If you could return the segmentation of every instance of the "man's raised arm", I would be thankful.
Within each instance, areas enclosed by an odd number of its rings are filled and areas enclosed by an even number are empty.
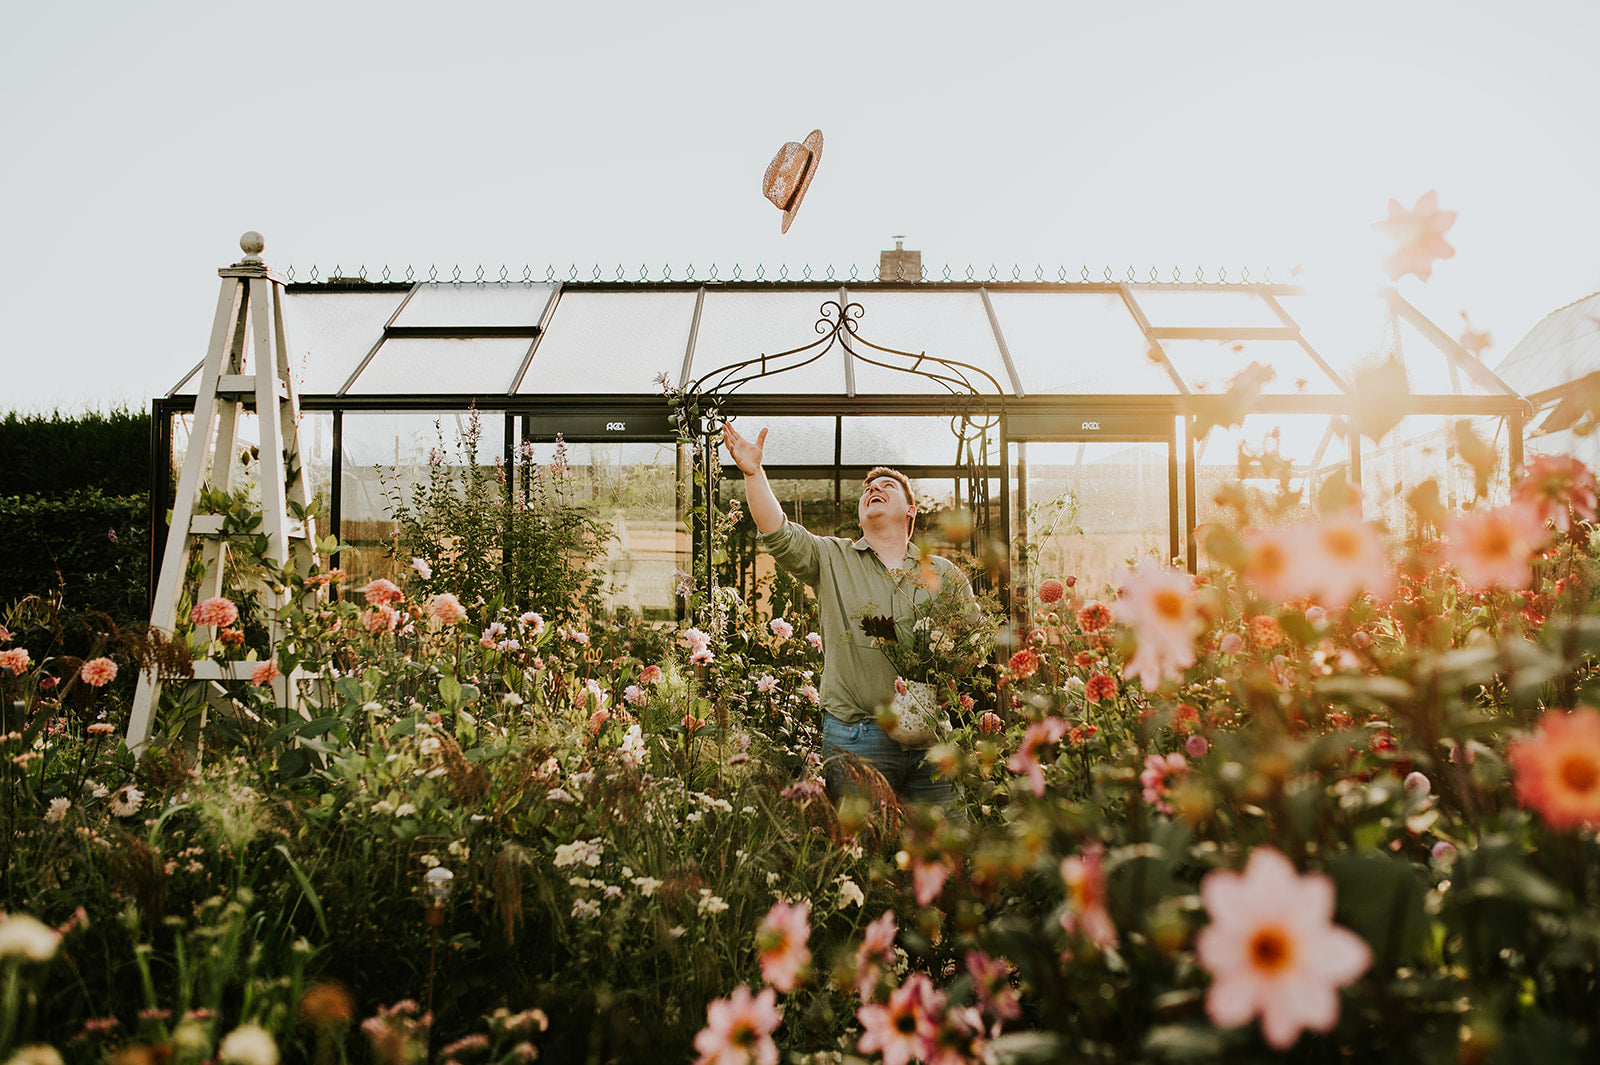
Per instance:
[[[748,510],[759,532],[764,534],[783,528],[787,520],[766,476],[762,463],[767,429],[763,428],[753,442],[737,432],[729,422],[723,424],[723,442],[734,462],[744,476],[745,480]]]

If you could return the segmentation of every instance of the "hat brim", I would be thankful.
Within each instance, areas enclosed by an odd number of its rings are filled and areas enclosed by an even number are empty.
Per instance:
[[[810,153],[807,165],[799,185],[789,206],[783,213],[780,233],[786,233],[796,215],[819,165],[823,146],[823,136],[820,130],[813,130],[805,139],[802,144]]]

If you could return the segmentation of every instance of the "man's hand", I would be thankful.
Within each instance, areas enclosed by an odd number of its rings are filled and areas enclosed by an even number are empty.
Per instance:
[[[764,443],[769,429],[762,428],[754,441],[750,441],[735,430],[730,422],[724,422],[722,429],[723,442],[735,464],[744,475],[751,476],[761,472],[764,453]]]

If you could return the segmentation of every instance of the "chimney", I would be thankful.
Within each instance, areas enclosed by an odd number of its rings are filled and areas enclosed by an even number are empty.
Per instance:
[[[895,235],[895,249],[881,252],[880,261],[879,281],[904,281],[917,282],[922,280],[921,251],[903,249],[904,235]]]

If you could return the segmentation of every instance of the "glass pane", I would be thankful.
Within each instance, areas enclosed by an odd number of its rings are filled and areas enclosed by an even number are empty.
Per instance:
[[[1480,395],[1490,394],[1472,375],[1457,365],[1438,347],[1407,322],[1401,320],[1398,341],[1399,355],[1405,367],[1411,391],[1418,394],[1447,395],[1451,394]]]
[[[1035,554],[1029,578],[1034,585],[1046,577],[1078,576],[1080,592],[1086,597],[1106,596],[1108,587],[1119,581],[1129,564],[1150,556],[1164,561],[1170,548],[1170,517],[1168,450],[1165,444],[1091,442],[1085,443],[1031,443],[1027,444],[1026,520],[1014,523],[1018,545]]]
[[[1251,341],[1229,342],[1182,340],[1167,340],[1162,342],[1163,349],[1191,390],[1201,394],[1218,394],[1226,391],[1231,380],[1254,361],[1273,369],[1273,378],[1261,388],[1266,394],[1300,394],[1333,395],[1341,391],[1327,374],[1298,344],[1287,341]]]
[[[395,322],[396,326],[466,326],[537,325],[554,289],[552,284],[473,284],[428,283],[420,285]]]
[[[352,394],[503,394],[508,391],[533,341],[521,338],[398,338],[387,340],[348,391]]]
[[[297,386],[302,394],[336,394],[364,358],[381,339],[385,325],[407,293],[401,292],[328,291],[287,293],[285,299],[286,327],[291,347],[291,366],[297,373]]]
[[[604,557],[596,562],[604,576],[603,601],[608,611],[620,611],[649,620],[674,620],[677,616],[676,573],[691,571],[691,535],[680,502],[680,484],[688,485],[686,473],[680,482],[677,444],[662,442],[608,442],[562,445],[563,463],[552,467],[558,448],[554,443],[531,444],[526,450],[529,475],[551,484],[558,474],[563,499],[589,507],[612,528]]]
[[[1184,327],[1207,328],[1236,327],[1276,327],[1284,324],[1261,298],[1249,292],[1229,291],[1173,291],[1149,288],[1131,288],[1131,293],[1152,327]]]
[[[346,413],[343,422],[343,443],[341,540],[357,548],[342,555],[341,564],[350,575],[349,589],[358,589],[379,576],[398,581],[401,566],[386,553],[399,527],[393,520],[390,496],[396,492],[408,500],[416,487],[425,483],[434,464],[462,469],[472,454],[479,466],[492,466],[503,461],[504,445],[503,421],[496,417],[480,417],[476,449],[465,446],[473,434],[474,412],[459,411],[442,413]]]
[[[1020,293],[996,292],[989,296],[1024,391],[1028,394],[1172,394],[1177,391],[1166,369],[1148,356],[1149,344],[1119,296],[1114,294],[1063,292]]]
[[[1550,314],[1517,343],[1496,367],[1496,371],[1515,389],[1525,395],[1556,387],[1600,368],[1600,295],[1595,295]]]
[[[1447,509],[1459,509],[1472,503],[1477,489],[1472,467],[1455,455],[1454,424],[1458,419],[1449,416],[1409,415],[1377,443],[1362,438],[1362,484],[1369,515],[1384,517],[1394,530],[1413,530],[1414,516],[1404,497],[1425,480],[1433,478],[1438,485],[1441,501]],[[1479,437],[1494,446],[1499,458],[1489,486],[1488,504],[1495,506],[1508,498],[1508,431],[1502,418],[1479,417],[1466,419]]]
[[[699,378],[726,366],[765,354],[770,356],[822,340],[816,328],[824,302],[838,299],[837,293],[824,290],[795,292],[706,292],[691,370],[692,377]],[[742,392],[760,394],[844,394],[845,388],[843,357],[837,344],[824,355],[808,364],[754,380],[740,388]],[[817,355],[815,349],[772,362],[769,372],[795,367]]]
[[[913,417],[861,416],[845,418],[843,424],[842,463],[847,466],[893,466],[954,465],[958,460],[959,439],[953,420],[947,417]],[[990,431],[990,461],[998,463],[997,434]]]
[[[769,467],[809,465],[833,465],[835,458],[835,417],[772,418],[749,416],[737,420],[735,424],[741,434],[752,437],[765,427],[769,432],[764,448],[764,462]],[[721,454],[726,468],[732,469],[725,449]]]
[[[1218,427],[1196,442],[1197,513],[1199,523],[1232,520],[1233,512],[1224,512],[1214,500],[1220,487],[1242,483],[1246,489],[1271,497],[1279,491],[1279,480],[1263,475],[1260,464],[1251,465],[1247,476],[1241,480],[1241,448],[1246,456],[1274,456],[1288,463],[1290,491],[1301,491],[1302,506],[1295,514],[1307,518],[1311,511],[1304,505],[1321,479],[1346,462],[1349,452],[1342,436],[1328,436],[1331,418],[1325,415],[1250,414],[1240,426],[1228,428]]]
[[[948,360],[976,368],[945,368],[936,363],[923,363],[920,370],[956,380],[954,391],[967,392],[959,382],[965,380],[979,395],[1014,394],[979,292],[929,290],[906,292],[878,292],[851,290],[850,299],[862,305],[863,315],[857,321],[857,337],[896,351]],[[857,359],[853,367],[857,394],[941,393],[953,390],[918,373],[882,367]],[[896,367],[909,367],[916,359],[882,353],[862,343],[854,348],[861,356]]]
[[[300,454],[307,485],[308,497],[319,504],[320,512],[317,529],[319,535],[326,535],[330,530],[331,489],[333,469],[332,413],[322,411],[302,412],[299,430]]]
[[[673,385],[678,385],[697,299],[695,292],[579,292],[562,295],[519,391],[523,393],[600,393],[650,394],[659,392],[652,379],[666,371]],[[604,378],[596,375],[599,367],[604,367]]]

